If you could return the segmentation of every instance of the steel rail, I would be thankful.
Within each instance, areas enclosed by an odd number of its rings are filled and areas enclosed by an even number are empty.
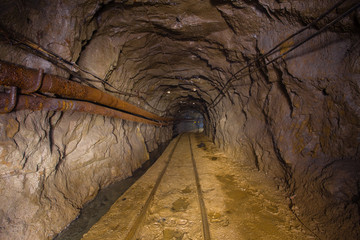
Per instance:
[[[138,107],[97,89],[86,86],[73,82],[61,77],[50,74],[42,74],[37,70],[27,68],[6,62],[0,61],[0,85],[11,86],[15,86],[19,88],[24,92],[29,91],[29,89],[33,89],[38,82],[40,74],[42,76],[42,81],[38,90],[39,92],[56,94],[68,98],[92,102],[140,116],[158,121],[167,122],[171,121],[172,119],[156,115]]]
[[[119,111],[102,106],[87,102],[45,97],[41,96],[19,95],[17,98],[17,103],[15,106],[14,110],[25,110],[27,109],[35,111],[45,110],[52,111],[75,111],[87,113],[109,117],[112,117],[131,121],[159,126],[165,125],[159,122],[143,118]],[[4,93],[0,93],[0,110],[5,110],[6,111],[9,100],[9,94]]]
[[[191,140],[191,136],[189,135],[188,134],[190,148],[191,156],[193,167],[195,178],[197,191],[200,208],[201,211],[202,223],[203,234],[204,240],[210,240],[211,238],[210,233],[209,224],[207,216],[207,213],[205,205],[201,187],[200,182],[199,175],[197,169],[197,167],[193,152]]]
[[[140,212],[139,216],[137,218],[130,229],[125,238],[125,240],[131,240],[134,238],[138,228],[143,220],[147,211],[150,206],[150,205],[159,186],[168,167],[176,148],[182,136],[181,134],[176,141],[176,142],[169,155],[164,167],[160,173],[155,183],[153,188]]]

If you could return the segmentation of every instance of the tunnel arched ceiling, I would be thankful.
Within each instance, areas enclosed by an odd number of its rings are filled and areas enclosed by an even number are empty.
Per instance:
[[[293,29],[299,28],[313,19],[330,4],[318,4],[312,3],[312,10],[300,15],[296,14],[305,6],[297,1],[290,3],[267,1],[112,1],[97,8],[91,21],[86,25],[89,39],[84,41],[78,62],[80,66],[109,81],[118,88],[137,94],[145,98],[157,113],[173,115],[181,105],[181,102],[202,106],[202,112],[210,104],[221,91],[225,83],[235,72],[260,53],[264,52],[284,38],[289,34],[287,26],[291,25]],[[347,23],[337,27],[342,31],[349,31]],[[238,84],[247,83],[246,78],[239,80]],[[275,33],[272,29],[278,29]]]
[[[230,64],[226,59],[224,53],[228,40],[221,37],[225,35],[233,38],[233,33],[220,13],[211,2],[191,1],[183,1],[179,2],[142,2],[135,4],[110,3],[97,11],[97,27],[90,41],[84,47],[84,51],[80,54],[79,64],[85,68],[94,70],[102,76],[107,78],[116,85],[120,78],[120,87],[126,86],[126,90],[138,93],[153,104],[160,103],[157,107],[161,111],[166,111],[170,114],[176,113],[176,109],[184,104],[209,104],[222,86],[222,81],[228,74],[225,69],[230,68]]]
[[[78,0],[70,2],[60,1],[56,4],[49,4],[44,1],[32,1],[22,4],[18,1],[4,1],[3,6],[13,11],[5,11],[3,18],[10,28],[22,28],[21,24],[29,25],[38,24],[38,16],[46,15],[49,21],[61,25],[61,31],[48,23],[41,31],[34,32],[28,27],[22,31],[36,42],[57,53],[66,59],[77,63],[83,68],[109,82],[122,91],[137,95],[142,98],[133,97],[127,100],[141,105],[159,114],[172,114],[181,106],[180,102],[195,102],[199,105],[205,104],[204,108],[211,103],[221,91],[226,81],[233,77],[234,73],[259,54],[263,53],[290,34],[288,25],[293,31],[309,23],[330,6],[333,1],[322,2],[312,1],[305,5],[298,1],[175,1],[94,1]],[[356,22],[343,21],[331,31],[350,32],[355,26]],[[248,83],[249,79],[245,77],[236,82],[240,85]],[[15,12],[20,13],[21,17],[9,16]],[[321,27],[325,23],[319,22],[315,27]],[[58,39],[52,39],[55,33]],[[312,10],[302,11],[306,8]]]

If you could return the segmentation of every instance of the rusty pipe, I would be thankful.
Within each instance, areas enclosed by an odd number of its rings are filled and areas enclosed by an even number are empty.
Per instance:
[[[108,117],[112,117],[132,121],[154,125],[159,126],[163,126],[164,124],[152,120],[146,119],[102,106],[87,102],[78,101],[62,99],[54,98],[50,98],[42,96],[18,95],[17,103],[14,110],[23,110],[27,109],[35,111],[45,110],[52,111],[76,111],[98,115],[102,115]],[[3,106],[7,106],[7,99],[9,94],[0,93],[0,108],[3,109]]]
[[[45,93],[53,93],[68,98],[87,101],[118,109],[124,111],[151,119],[166,122],[170,121],[173,119],[158,116],[131,104],[121,100],[109,94],[103,92],[97,89],[86,86],[73,82],[61,77],[49,74],[40,75],[39,71],[27,68],[6,62],[0,61],[0,85],[15,86],[23,90],[21,92],[27,92],[33,89],[34,84],[38,83],[38,79],[42,78],[42,82],[39,91]]]

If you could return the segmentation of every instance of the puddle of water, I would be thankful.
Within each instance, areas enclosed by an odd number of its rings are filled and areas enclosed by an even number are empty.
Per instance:
[[[225,175],[217,175],[216,177],[219,181],[225,185],[225,187],[229,187],[230,189],[230,187],[235,185],[234,176],[235,175],[231,175],[227,174]]]
[[[188,209],[189,203],[186,198],[181,197],[181,198],[178,199],[174,202],[173,202],[171,210],[174,212],[182,212],[186,211],[187,207]]]
[[[225,194],[228,196],[230,201],[227,201],[228,210],[233,211],[231,210],[236,209],[240,206],[243,201],[248,201],[251,196],[255,196],[252,192],[242,188],[238,187],[236,183],[233,175],[229,175],[228,174],[224,175],[217,175],[216,178],[223,184],[222,188],[225,190]]]
[[[163,235],[163,240],[182,240],[184,236],[184,233],[181,232],[173,229],[166,228],[165,230],[164,228]]]
[[[187,193],[191,193],[191,190],[189,186],[188,186],[180,192],[182,192],[182,193],[186,194]]]

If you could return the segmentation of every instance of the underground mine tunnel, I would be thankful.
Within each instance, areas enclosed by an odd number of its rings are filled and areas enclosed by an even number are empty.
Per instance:
[[[360,239],[360,2],[355,0],[139,0],[0,0],[0,7],[0,230],[0,239],[192,239]],[[79,238],[61,237],[86,211],[98,217],[91,226],[75,228],[75,232],[82,232]],[[102,206],[111,195],[114,199],[106,210],[88,206],[98,199],[97,205]]]

